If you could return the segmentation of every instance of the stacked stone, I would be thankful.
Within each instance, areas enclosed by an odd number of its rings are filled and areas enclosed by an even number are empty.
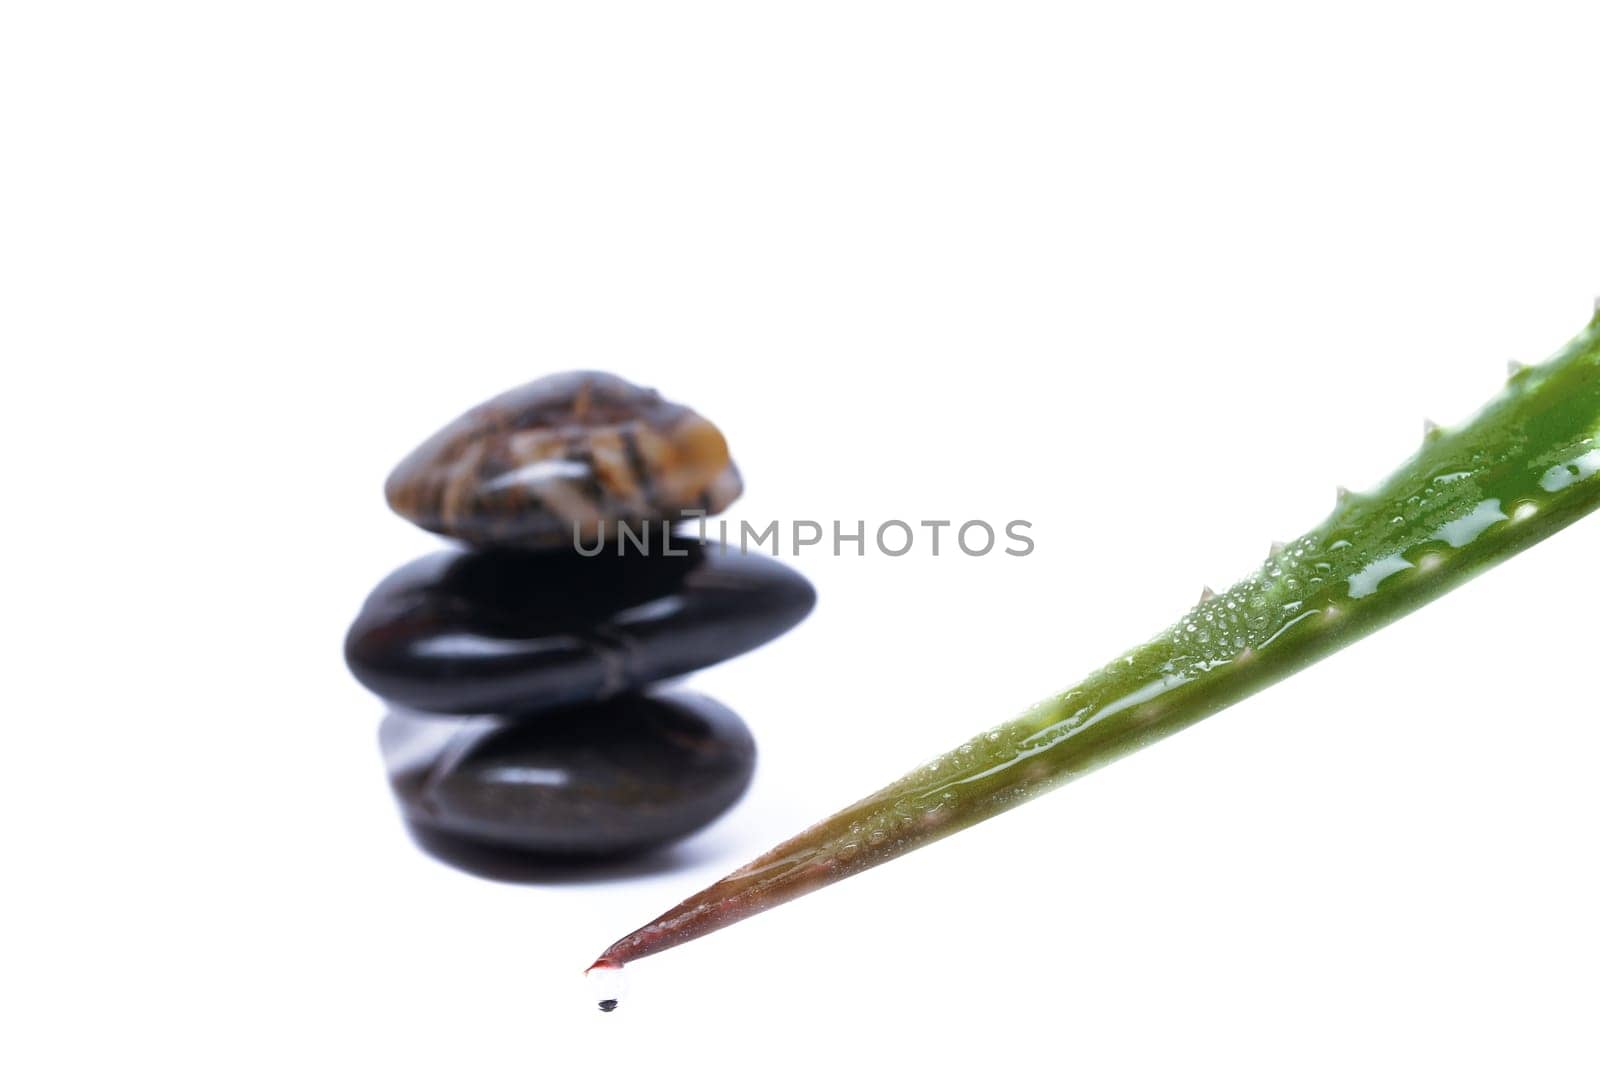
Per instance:
[[[703,543],[673,527],[689,516],[721,512],[743,487],[720,431],[693,411],[607,373],[577,372],[540,379],[479,406],[444,428],[399,464],[385,486],[391,508],[417,525],[466,545],[420,558],[394,572],[374,589],[347,635],[345,658],[356,679],[391,705],[379,736],[391,782],[406,820],[432,839],[491,846],[552,858],[597,858],[642,852],[687,835],[715,819],[742,796],[754,770],[755,748],[749,729],[733,711],[701,695],[649,687],[761,646],[807,616],[816,599],[809,582],[778,560]]]

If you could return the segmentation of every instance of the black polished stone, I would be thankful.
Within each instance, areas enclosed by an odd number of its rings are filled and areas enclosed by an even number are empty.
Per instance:
[[[415,828],[448,838],[561,860],[623,856],[662,846],[706,825],[736,802],[748,786],[756,759],[753,738],[742,720],[726,707],[698,694],[676,693],[668,695],[633,694],[605,704],[564,710],[535,718],[440,717],[393,709],[380,728],[380,742],[391,783],[405,817]]]
[[[685,539],[672,541],[673,554],[607,551],[590,558],[567,552],[527,553],[513,550],[447,551],[421,558],[395,571],[375,588],[347,635],[345,658],[356,679],[379,696],[408,707],[449,714],[519,714],[605,699],[733,657],[768,642],[800,622],[814,605],[815,593],[805,578],[775,559]]]

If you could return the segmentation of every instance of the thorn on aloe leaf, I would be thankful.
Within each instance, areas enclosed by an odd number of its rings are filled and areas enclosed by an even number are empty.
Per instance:
[[[1280,556],[1287,546],[1285,542],[1279,541],[1273,541],[1270,546],[1269,553],[1269,558]]]
[[[1202,605],[1214,599],[1216,595],[1214,591],[1208,586],[1204,586],[1197,602]]]
[[[1528,365],[1516,360],[1510,360],[1507,364],[1507,375],[1508,379],[1517,377],[1525,371],[1529,369]]]
[[[1425,418],[1423,424],[1424,439],[1429,440],[1439,436],[1442,432],[1440,425],[1430,419]]]
[[[1350,490],[1343,486],[1336,486],[1336,503],[1342,505],[1346,503],[1352,495]]]

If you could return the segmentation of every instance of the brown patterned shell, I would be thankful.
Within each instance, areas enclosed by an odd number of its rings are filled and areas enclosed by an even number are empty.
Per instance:
[[[585,545],[617,538],[617,522],[633,524],[679,519],[686,511],[720,512],[739,496],[743,486],[722,434],[713,424],[687,407],[665,401],[658,393],[604,372],[580,371],[548,376],[507,392],[467,412],[419,446],[396,467],[385,484],[390,508],[422,528],[472,544],[543,548],[569,547],[579,535]]]

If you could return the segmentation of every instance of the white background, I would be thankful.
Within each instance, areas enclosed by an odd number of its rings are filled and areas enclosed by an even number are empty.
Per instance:
[[[1596,51],[1594,4],[986,4],[73,3],[8,3],[0,17],[0,332],[7,527],[4,993],[0,1059],[13,1064],[968,1063],[1595,1063],[1600,960],[1595,619],[1600,520],[1580,525],[1378,636],[1169,742],[981,828],[630,970],[632,994],[613,1016],[597,1014],[578,975],[603,945],[768,845],[1123,651],[1325,514],[1336,482],[1371,484],[1415,447],[1422,419],[1458,420],[1497,389],[1505,359],[1541,359],[1583,326],[1600,283]],[[693,405],[723,426],[750,486],[734,519],[1031,519],[1039,547],[1031,557],[800,558],[821,604],[794,635],[693,681],[745,714],[763,757],[747,801],[672,855],[679,867],[612,882],[505,885],[471,878],[418,853],[398,824],[375,750],[380,706],[345,675],[341,634],[372,582],[434,543],[385,511],[381,479],[414,442],[477,400],[543,373],[578,366],[612,368]]]

